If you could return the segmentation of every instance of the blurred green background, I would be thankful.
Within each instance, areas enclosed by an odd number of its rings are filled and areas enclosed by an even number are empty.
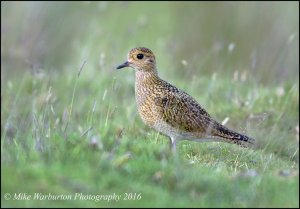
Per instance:
[[[105,62],[107,71],[118,63],[131,48],[138,46],[145,46],[151,48],[156,54],[158,58],[158,63],[163,73],[168,74],[167,69],[173,69],[172,74],[180,73],[180,63],[183,58],[190,64],[183,74],[192,74],[199,72],[209,74],[220,71],[247,70],[261,82],[276,82],[298,77],[299,73],[299,39],[298,10],[299,6],[297,2],[250,2],[246,3],[226,2],[191,2],[187,3],[177,2],[80,2],[73,3],[66,2],[2,2],[1,7],[2,16],[1,27],[1,59],[3,71],[24,71],[29,68],[26,60],[37,66],[49,70],[62,70],[69,66],[79,65],[85,60],[95,65],[95,72],[99,67],[99,60]],[[234,47],[230,54],[230,46]],[[200,67],[198,61],[202,62]]]
[[[298,171],[299,153],[299,2],[9,2],[1,1],[1,183],[1,207],[23,206],[28,207],[50,206],[57,207],[122,207],[141,206],[168,207],[299,207]],[[162,77],[192,95],[219,121],[229,117],[228,126],[240,132],[245,132],[258,140],[254,150],[245,150],[235,146],[216,143],[194,143],[185,141],[180,144],[178,160],[174,160],[168,153],[168,139],[143,125],[136,112],[134,93],[134,72],[128,68],[117,72],[114,67],[124,62],[128,51],[137,46],[146,46],[155,52],[159,73]],[[109,203],[102,201],[43,201],[37,200],[23,201],[5,200],[5,194],[24,193],[32,194],[39,192],[46,194],[73,194],[77,192],[88,194],[134,193],[142,194],[142,199]]]

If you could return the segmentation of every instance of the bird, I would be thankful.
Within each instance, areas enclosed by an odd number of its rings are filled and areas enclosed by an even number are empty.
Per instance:
[[[154,129],[166,136],[170,139],[170,146],[173,151],[176,152],[176,145],[179,140],[187,140],[200,142],[215,141],[225,142],[239,145],[243,147],[247,147],[254,144],[255,139],[239,133],[228,128],[218,122],[191,96],[187,93],[159,77],[156,62],[155,54],[149,49],[145,47],[137,47],[130,50],[127,56],[127,60],[122,64],[118,65],[115,69],[121,69],[129,66],[135,70],[135,95],[137,107],[140,116],[144,123]]]

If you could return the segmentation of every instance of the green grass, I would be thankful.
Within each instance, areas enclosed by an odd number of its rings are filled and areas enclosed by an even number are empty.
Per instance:
[[[1,1],[1,11],[4,15],[3,37],[1,82],[1,207],[299,207],[299,61],[294,59],[298,45],[286,43],[292,31],[288,25],[276,36],[267,36],[272,24],[294,23],[292,17],[293,5],[275,4],[265,13],[260,13],[261,5],[252,3],[249,11],[241,4],[230,8],[224,4],[201,4],[202,14],[195,10],[197,4],[164,3],[158,7],[153,3],[125,3],[89,4],[62,5],[61,10],[55,10],[52,4],[41,4],[33,11],[48,11],[44,13],[32,13],[40,16],[43,24],[20,28],[19,37],[9,25],[17,25],[20,16],[30,20],[33,4],[27,4],[17,7]],[[132,46],[149,46],[157,55],[159,71],[162,77],[190,94],[216,119],[220,122],[229,117],[226,126],[255,138],[257,142],[253,148],[247,149],[224,143],[199,143],[187,141],[179,142],[176,156],[170,152],[168,139],[143,124],[136,111],[134,91],[134,72],[130,69],[116,71],[113,67],[125,61],[126,53]],[[253,10],[260,21],[254,34],[232,32],[234,26],[246,23],[254,26],[257,22],[250,18]],[[217,33],[222,31],[211,10],[222,14],[227,28],[219,42],[205,33],[211,34],[215,25]],[[204,27],[208,30],[192,29],[201,33],[201,37],[181,31],[192,30],[191,26],[184,24],[189,21],[194,26],[200,18],[204,21],[213,18]],[[215,51],[214,44],[228,45],[231,41],[236,43],[236,48],[232,53],[225,47]],[[59,25],[55,18],[61,18],[65,14],[66,30],[55,30]],[[252,46],[257,50],[256,65],[252,68],[248,61],[254,57],[249,51]],[[59,195],[70,196],[71,200],[49,200],[46,195],[55,197]],[[176,13],[181,9],[190,11],[185,18],[180,19]],[[160,32],[155,42],[148,36],[157,37],[153,31],[148,33],[150,25]],[[118,195],[119,199],[107,201],[108,195]],[[31,39],[33,33],[42,35],[41,39]],[[284,53],[274,53],[284,45]],[[46,25],[46,32],[41,33],[39,29]],[[237,17],[241,17],[240,22],[231,22]],[[255,39],[251,46],[247,42],[251,38]],[[81,14],[79,19],[69,14]],[[294,42],[300,43],[297,34]],[[25,65],[28,54],[32,56]],[[188,65],[180,64],[185,59]],[[15,200],[19,197],[30,200]],[[101,27],[96,28],[97,19]],[[115,21],[121,21],[116,28]],[[124,44],[127,35],[132,34]],[[90,21],[84,25],[83,19]],[[6,200],[8,193],[12,199]],[[116,35],[107,34],[110,30]],[[7,11],[19,11],[14,14]],[[269,26],[263,31],[263,25]],[[65,47],[58,47],[65,42]],[[271,50],[272,43],[276,50]],[[136,22],[129,24],[133,18]],[[127,194],[131,199],[125,200]],[[150,16],[154,12],[159,15]],[[264,52],[269,51],[268,57]]]
[[[244,83],[234,83],[234,90],[221,78],[214,80],[215,84],[202,85],[203,92],[209,92],[209,86],[214,86],[211,90],[211,109],[217,109],[215,114],[220,119],[230,115],[229,126],[242,120],[241,127],[247,127],[247,133],[258,140],[255,149],[244,149],[237,146],[220,143],[199,143],[184,141],[179,143],[178,156],[172,156],[169,150],[168,139],[145,127],[136,113],[132,88],[124,83],[118,73],[114,72],[116,78],[107,78],[112,83],[99,85],[97,81],[85,82],[83,68],[82,77],[77,78],[76,72],[66,83],[65,79],[68,75],[57,77],[53,80],[47,76],[48,83],[36,78],[29,74],[24,75],[22,83],[10,81],[4,84],[3,98],[11,98],[2,102],[2,117],[6,119],[3,125],[1,146],[2,172],[2,198],[5,193],[15,194],[22,193],[34,195],[35,193],[68,194],[75,198],[76,192],[88,195],[106,195],[115,193],[124,197],[125,193],[140,194],[141,200],[98,201],[43,201],[39,200],[21,201],[3,201],[3,206],[39,206],[110,207],[127,206],[182,207],[186,206],[197,207],[292,207],[298,205],[298,148],[295,133],[283,131],[287,127],[297,123],[295,115],[286,113],[279,116],[271,111],[265,116],[260,112],[261,105],[267,106],[270,99],[279,105],[272,108],[295,110],[298,98],[297,87],[292,86],[283,97],[281,103],[275,93],[262,87],[254,87],[259,93],[247,106],[241,107],[231,106],[217,101],[226,101],[226,93],[233,91],[243,102],[250,96],[242,93],[246,91]],[[193,81],[189,88],[192,95],[197,95],[194,86],[201,85]],[[257,117],[244,122],[250,113],[254,112]],[[64,88],[60,85],[70,86],[66,91],[57,91]],[[106,89],[106,97],[102,94],[101,89]],[[206,82],[213,82],[208,78]],[[123,98],[122,94],[129,95]]]

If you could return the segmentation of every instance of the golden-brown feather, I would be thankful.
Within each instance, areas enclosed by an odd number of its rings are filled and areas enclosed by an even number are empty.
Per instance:
[[[172,139],[172,142],[177,139],[186,139],[200,141],[203,139],[223,141],[238,144],[242,146],[253,143],[254,139],[238,133],[227,128],[216,121],[206,112],[196,100],[186,93],[160,78],[157,73],[155,56],[151,50],[144,47],[133,48],[129,53],[126,65],[118,66],[118,69],[125,66],[132,67],[136,70],[135,92],[138,111],[145,124],[168,136]]]

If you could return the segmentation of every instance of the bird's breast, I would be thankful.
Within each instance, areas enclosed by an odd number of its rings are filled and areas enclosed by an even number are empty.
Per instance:
[[[154,90],[150,87],[145,87],[137,85],[136,86],[135,93],[138,112],[144,123],[152,127],[153,127],[155,123],[158,119],[160,110],[159,111],[155,105],[155,95],[152,91]]]
[[[159,89],[155,83],[151,82],[148,81],[150,80],[137,79],[135,85],[135,95],[137,106],[138,111],[144,123],[152,127],[161,119],[162,115],[162,111],[161,107],[156,105],[156,99],[159,95]]]

